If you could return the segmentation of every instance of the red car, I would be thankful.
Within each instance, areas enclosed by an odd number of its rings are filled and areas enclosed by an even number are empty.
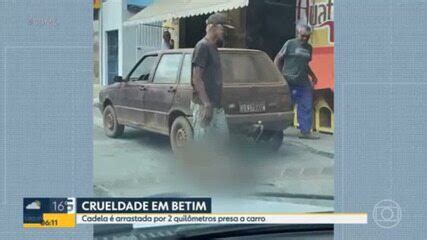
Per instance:
[[[108,86],[101,91],[99,97],[100,107],[103,117],[105,134],[111,137],[118,137],[123,133],[125,125],[147,130],[170,136],[172,147],[174,151],[192,137],[193,132],[191,123],[192,113],[190,106],[193,90],[191,83],[191,69],[192,49],[177,49],[150,53],[143,56],[125,78],[117,76],[114,84]],[[250,135],[259,140],[267,141],[274,150],[280,148],[283,138],[283,130],[292,124],[294,114],[292,110],[290,93],[286,82],[269,57],[262,51],[242,49],[219,49],[223,75],[223,106],[226,113],[230,132]]]

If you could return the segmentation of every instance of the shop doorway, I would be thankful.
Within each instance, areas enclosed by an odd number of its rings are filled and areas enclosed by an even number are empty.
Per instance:
[[[112,84],[114,81],[114,77],[118,75],[118,30],[114,30],[112,31],[108,31],[107,34],[107,68],[108,80],[108,84]]]
[[[204,37],[206,33],[206,19],[210,16],[208,15],[202,15],[198,16],[195,16],[187,18],[183,18],[180,22],[180,38],[179,42],[180,48],[194,48],[194,47],[200,39]]]
[[[290,39],[295,37],[295,12],[296,7],[295,0],[267,0],[263,1],[250,1],[247,10],[246,38],[247,48],[261,50],[265,52],[273,59],[277,53],[281,48],[286,40]]]

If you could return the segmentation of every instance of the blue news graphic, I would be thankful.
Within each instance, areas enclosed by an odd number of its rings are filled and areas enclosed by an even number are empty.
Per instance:
[[[41,223],[43,220],[43,214],[50,213],[67,213],[72,205],[69,204],[69,198],[23,198],[23,224],[34,223]]]
[[[77,198],[77,213],[211,213],[212,210],[211,203],[212,202],[210,198]]]

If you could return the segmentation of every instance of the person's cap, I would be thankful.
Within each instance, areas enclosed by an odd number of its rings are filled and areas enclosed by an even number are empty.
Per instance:
[[[225,27],[230,29],[234,29],[235,27],[229,24],[225,15],[221,13],[215,13],[211,15],[210,15],[206,21],[206,24],[211,24],[215,25],[219,24],[224,26]]]

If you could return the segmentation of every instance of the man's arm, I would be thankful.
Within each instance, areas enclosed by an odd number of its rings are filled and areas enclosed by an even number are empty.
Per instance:
[[[192,81],[194,88],[197,93],[199,98],[202,102],[205,109],[203,113],[202,119],[207,122],[211,122],[210,121],[213,115],[213,109],[205,89],[204,81],[202,79],[203,74],[204,70],[203,68],[198,66],[194,66],[193,69],[193,76]]]
[[[174,49],[174,41],[172,38],[170,41],[170,48],[173,49]]]
[[[192,82],[196,92],[197,92],[198,96],[204,105],[211,105],[211,104],[206,92],[204,83],[202,79],[204,69],[198,66],[194,66],[193,69],[193,75]]]
[[[284,60],[284,56],[280,51],[276,56],[274,60],[274,63],[279,70],[281,71],[283,68]]]
[[[309,64],[308,67],[308,74],[310,77],[312,81],[313,86],[317,84],[318,80],[315,74],[312,70]],[[310,55],[309,62],[311,62],[312,58],[312,47],[313,46],[309,45],[309,49]]]
[[[315,74],[312,70],[310,66],[308,66],[308,73],[311,78],[311,79],[313,83],[313,85],[316,85],[318,81],[318,80]]]
[[[274,62],[277,68],[281,71],[282,71],[284,63],[284,58],[287,53],[288,41],[287,41],[280,50],[277,54],[274,60]]]

